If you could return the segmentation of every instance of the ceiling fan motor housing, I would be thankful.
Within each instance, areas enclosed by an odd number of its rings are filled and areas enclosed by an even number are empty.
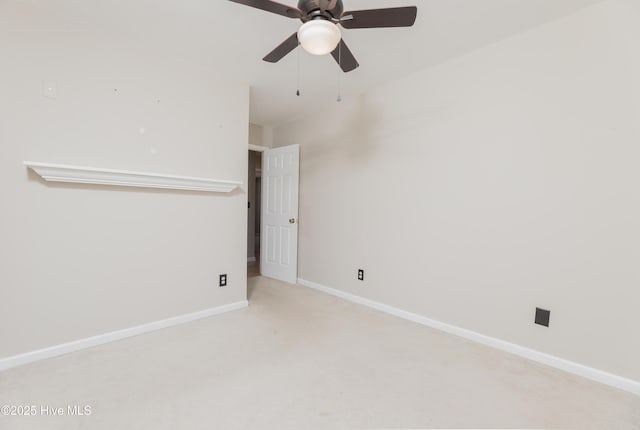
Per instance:
[[[341,17],[344,10],[342,0],[298,0],[298,9],[303,12],[304,15],[301,19],[305,22],[313,19],[324,18],[329,20],[338,19]]]

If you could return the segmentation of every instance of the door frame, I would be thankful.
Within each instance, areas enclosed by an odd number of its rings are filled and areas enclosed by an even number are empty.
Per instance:
[[[258,152],[265,152],[266,150],[273,149],[268,147],[259,145],[249,144],[248,146],[248,150]]]
[[[270,148],[266,146],[252,144],[248,144],[248,151],[251,151],[263,153]],[[257,201],[253,203],[256,205],[260,205],[260,213],[262,213],[262,199],[259,200],[261,201]],[[260,235],[260,239],[262,242],[262,231],[261,229]],[[262,267],[260,264],[260,275],[262,275]],[[246,262],[249,262],[248,258]],[[260,168],[262,167],[261,165]]]

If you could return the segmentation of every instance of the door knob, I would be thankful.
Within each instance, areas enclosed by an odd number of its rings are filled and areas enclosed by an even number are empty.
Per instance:
[[[291,218],[290,220],[289,218],[289,223],[291,224],[295,224],[296,221],[295,218]]]

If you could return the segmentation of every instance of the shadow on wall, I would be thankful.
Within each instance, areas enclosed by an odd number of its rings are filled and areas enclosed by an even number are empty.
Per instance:
[[[343,102],[343,106],[320,120],[313,117],[299,123],[299,135],[306,136],[302,150],[304,154],[305,174],[315,174],[316,168],[324,170],[332,163],[341,163],[352,167],[365,166],[382,150],[399,160],[410,163],[431,158],[439,145],[448,145],[464,139],[463,129],[449,139],[443,139],[441,129],[448,126],[447,114],[457,107],[454,101],[433,100],[428,103],[415,101],[407,102],[406,98],[387,99],[388,94],[382,93],[374,96],[364,95],[352,100]],[[467,109],[469,120],[472,124],[475,112],[471,109]]]
[[[324,170],[328,164],[335,161],[353,165],[366,164],[377,150],[376,137],[377,125],[381,118],[381,111],[365,98],[361,96],[352,102],[340,109],[336,109],[330,116],[324,117],[322,122],[318,122],[315,117],[303,122],[302,126],[313,131],[303,147],[306,173],[313,174],[316,168]],[[316,126],[309,126],[309,123],[320,124]]]

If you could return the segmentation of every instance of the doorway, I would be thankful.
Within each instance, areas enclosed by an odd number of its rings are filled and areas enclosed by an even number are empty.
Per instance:
[[[250,277],[260,276],[260,245],[261,223],[261,179],[262,153],[258,151],[249,150],[248,165],[248,206],[247,243],[247,276]]]
[[[251,145],[249,151],[247,192],[248,200],[247,250],[248,278],[261,275],[293,284],[297,283],[298,239],[298,215],[299,165],[300,147],[296,144],[277,148],[269,148]]]

